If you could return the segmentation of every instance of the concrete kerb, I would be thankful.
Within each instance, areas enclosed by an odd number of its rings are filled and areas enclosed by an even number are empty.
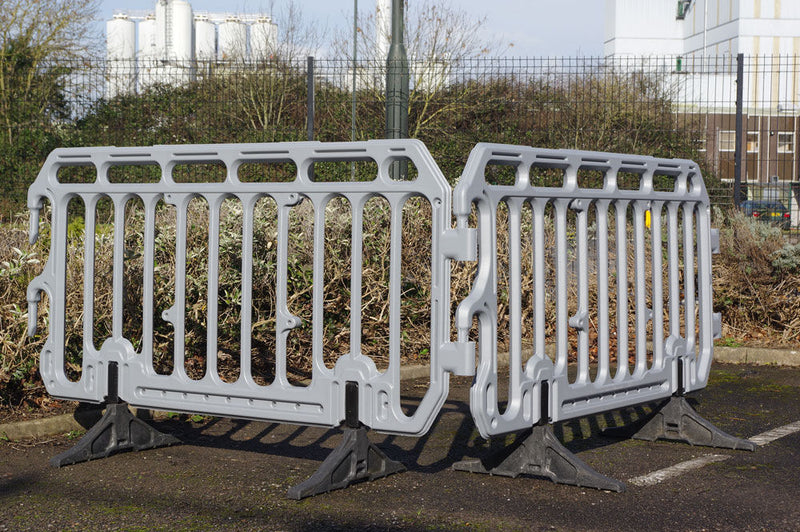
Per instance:
[[[777,349],[773,349],[753,347],[729,347],[715,346],[714,351],[714,357],[715,361],[726,363],[743,363],[761,365],[800,366],[800,350]]]
[[[49,437],[76,431],[82,431],[91,425],[91,420],[99,417],[101,411],[92,409],[32,420],[0,424],[0,439],[11,441]],[[714,360],[723,363],[733,363],[765,365],[800,366],[800,350],[773,349],[749,347],[725,347],[717,346],[714,350]],[[429,376],[429,367],[424,365],[402,367],[401,372],[401,380],[411,380]],[[161,418],[161,414],[140,409],[136,414],[144,419]],[[507,365],[509,360],[508,353],[499,353],[498,358],[499,365]]]
[[[15,441],[47,437],[69,433],[73,431],[85,431],[86,427],[91,425],[91,420],[100,416],[101,412],[99,408],[92,410],[78,410],[72,413],[30,420],[0,424],[0,439],[8,441]]]

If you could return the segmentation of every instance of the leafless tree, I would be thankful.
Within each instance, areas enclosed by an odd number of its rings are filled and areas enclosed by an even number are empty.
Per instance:
[[[441,114],[450,112],[452,105],[457,105],[461,91],[469,90],[467,84],[455,91],[448,100],[450,105],[432,105],[439,95],[448,88],[452,89],[454,77],[471,59],[496,55],[505,50],[500,43],[484,37],[480,31],[486,17],[475,17],[448,0],[415,0],[408,3],[405,13],[405,42],[410,68],[410,84],[409,105],[414,111],[415,120],[409,124],[409,136],[418,137],[422,131],[431,126]],[[383,99],[382,89],[385,77],[387,43],[390,37],[384,28],[380,28],[375,13],[359,13],[358,26],[359,39],[357,49],[359,62],[358,83],[359,89],[370,88],[375,89],[377,99]],[[337,32],[330,48],[336,57],[352,57],[352,29]]]
[[[32,114],[31,105],[42,107],[37,111],[40,116],[52,105],[52,95],[41,93],[54,87],[52,83],[43,88],[41,77],[42,71],[58,62],[63,65],[67,62],[83,60],[95,54],[100,39],[92,29],[92,21],[97,9],[97,0],[2,0],[0,7],[0,111],[7,142],[13,140],[13,122],[21,120],[11,108],[22,101],[26,103],[26,115]]]
[[[298,2],[289,0],[282,2],[273,1],[258,10],[269,14],[276,25],[273,32],[251,33],[251,58],[241,57],[230,64],[230,73],[225,79],[226,87],[231,90],[247,121],[247,127],[257,131],[268,132],[264,140],[271,140],[278,128],[287,126],[286,121],[289,116],[297,113],[291,109],[292,102],[298,101],[292,93],[304,89],[305,83],[297,83],[304,74],[305,56],[317,54],[325,36],[325,28],[315,24],[306,18]]]
[[[311,21],[304,12],[299,2],[292,0],[277,1],[271,0],[265,5],[259,7],[257,11],[268,13],[277,26],[277,33],[275,37],[263,35],[259,36],[251,35],[251,49],[260,48],[268,50],[270,58],[297,59],[318,53],[326,37],[327,31],[325,27]],[[264,39],[268,42],[253,43],[253,39]]]

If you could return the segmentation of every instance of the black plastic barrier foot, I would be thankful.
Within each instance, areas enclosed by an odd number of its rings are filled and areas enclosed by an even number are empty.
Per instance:
[[[366,428],[362,426],[358,428],[343,427],[344,435],[342,442],[325,460],[317,471],[310,478],[288,490],[288,498],[296,500],[347,487],[352,484],[367,480],[371,481],[395,473],[403,472],[406,468],[400,463],[390,459],[376,446],[369,441]]]
[[[128,451],[136,451],[172,445],[180,442],[177,438],[160,432],[134,416],[125,402],[107,403],[105,414],[86,434],[74,447],[54,457],[49,461],[52,466],[59,467],[106,457],[118,453]]]
[[[181,442],[175,437],[158,431],[133,415],[125,402],[120,400],[118,393],[118,363],[110,362],[108,368],[108,393],[105,398],[106,408],[104,415],[78,442],[74,447],[50,459],[51,466],[59,467],[106,457],[126,451],[137,451],[167,446]]]
[[[623,492],[626,484],[598,473],[562,445],[553,433],[551,425],[536,425],[527,437],[519,436],[512,445],[482,460],[467,460],[453,464],[455,470],[511,477],[515,478],[521,474],[546,477],[557,483],[617,492]]]
[[[648,441],[663,440],[686,442],[693,445],[740,450],[755,451],[757,446],[754,442],[727,434],[699,415],[683,396],[673,396],[663,404],[653,415],[631,426],[607,429],[603,432],[603,436],[638,439]]]

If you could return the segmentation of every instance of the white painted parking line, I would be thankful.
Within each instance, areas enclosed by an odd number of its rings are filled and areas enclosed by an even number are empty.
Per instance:
[[[765,445],[780,438],[800,431],[800,421],[799,421],[774,429],[773,429],[752,437],[748,439],[760,446]]]
[[[701,468],[709,464],[723,461],[733,457],[730,455],[722,455],[708,454],[641,476],[629,479],[629,483],[636,486],[648,486],[655,485],[663,481],[680,475],[688,471]],[[748,439],[760,446],[765,445],[786,436],[800,431],[800,420],[793,423],[767,431],[752,437]]]
[[[630,479],[629,483],[636,486],[649,486],[657,484],[667,479],[675,477],[692,470],[701,468],[711,463],[720,462],[726,460],[732,456],[728,455],[716,455],[710,454],[698,457],[645,475]]]

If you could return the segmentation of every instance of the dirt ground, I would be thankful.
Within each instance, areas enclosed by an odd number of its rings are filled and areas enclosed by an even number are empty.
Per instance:
[[[312,474],[341,439],[341,431],[215,418],[180,417],[152,423],[182,440],[182,445],[117,456],[58,469],[49,466],[47,460],[76,443],[65,435],[45,441],[0,444],[0,530],[352,530],[779,530],[798,530],[800,520],[800,431],[787,435],[751,452],[701,448],[678,443],[610,439],[599,435],[598,428],[630,414],[625,412],[555,424],[554,433],[577,455],[601,473],[628,483],[626,492],[614,493],[563,485],[532,477],[505,478],[452,471],[452,463],[502,447],[503,440],[483,441],[474,429],[468,406],[469,379],[453,379],[449,399],[431,432],[419,439],[370,433],[371,440],[392,458],[403,463],[409,471],[297,502],[286,498],[286,491]],[[800,421],[800,368],[715,364],[708,388],[692,396],[698,411],[722,429],[744,438]],[[631,478],[710,454],[728,458],[650,486],[633,486]],[[419,383],[409,382],[404,389],[409,398],[422,392]]]

